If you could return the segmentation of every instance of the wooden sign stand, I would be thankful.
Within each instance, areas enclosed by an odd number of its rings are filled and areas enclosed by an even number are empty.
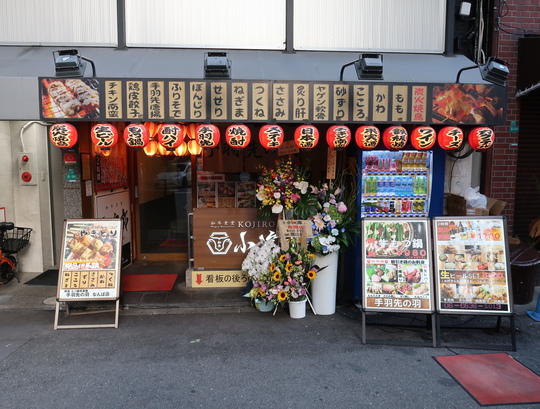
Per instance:
[[[122,229],[122,219],[78,219],[65,221],[57,290],[54,330],[73,328],[118,328],[120,287]],[[114,312],[114,322],[99,324],[69,324],[59,325],[60,309],[60,302],[65,302],[67,316],[84,315],[108,312]],[[69,311],[69,302],[78,302],[81,301],[115,301],[115,309],[78,312],[74,313]]]
[[[92,328],[118,328],[119,314],[119,298],[115,302],[115,309],[89,311],[70,313],[69,309],[69,305],[66,301],[66,316],[69,317],[70,316],[93,314],[111,312],[115,312],[115,316],[114,323],[104,324],[81,324],[59,325],[58,323],[59,321],[60,301],[56,300],[56,305],[54,326],[54,330],[61,329],[69,329]]]

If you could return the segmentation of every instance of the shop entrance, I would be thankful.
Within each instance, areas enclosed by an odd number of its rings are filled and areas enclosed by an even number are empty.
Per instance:
[[[191,190],[192,182],[191,160],[189,156],[180,157],[174,156],[148,156],[142,151],[137,151],[135,157],[135,170],[132,174],[136,174],[135,201],[135,209],[137,240],[137,254],[136,259],[150,261],[187,260],[188,246],[188,215],[192,210]]]

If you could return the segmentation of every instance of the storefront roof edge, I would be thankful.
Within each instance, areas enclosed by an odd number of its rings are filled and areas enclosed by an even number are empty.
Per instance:
[[[360,52],[304,52],[288,53],[279,51],[229,50],[228,54],[232,64],[231,80],[339,81],[342,66],[358,59]],[[122,78],[167,78],[190,79],[203,78],[204,54],[212,50],[198,49],[156,49],[134,48],[123,50],[108,48],[78,48],[79,54],[95,62],[97,77]],[[454,83],[458,72],[462,68],[474,65],[467,57],[460,55],[447,56],[436,54],[413,54],[383,53],[384,78],[382,82],[403,83]],[[0,47],[0,78],[21,77],[55,77],[53,54],[54,51],[71,47]],[[463,71],[460,79],[462,83],[484,83],[478,70]],[[343,70],[343,82],[358,82],[354,66],[349,66]],[[85,77],[91,75],[91,67],[87,66]]]

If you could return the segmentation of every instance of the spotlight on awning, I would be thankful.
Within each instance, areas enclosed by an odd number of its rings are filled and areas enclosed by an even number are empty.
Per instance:
[[[358,79],[362,79],[383,80],[383,56],[380,54],[361,54],[359,60],[355,63],[355,67],[357,72]]]
[[[93,71],[93,75],[95,78],[95,65],[91,60],[79,55],[78,50],[74,49],[67,50],[62,50],[54,51],[53,55],[55,66],[56,77],[60,78],[73,77],[80,77],[84,76],[87,61],[91,63]]]
[[[480,71],[482,78],[486,81],[493,83],[497,85],[504,86],[507,78],[509,74],[509,70],[508,63],[493,57],[489,57],[485,65],[480,66]]]
[[[226,52],[209,52],[205,54],[204,69],[204,78],[231,78],[231,63]]]
[[[490,82],[496,85],[504,86],[507,78],[509,74],[509,70],[508,63],[493,57],[489,57],[486,63],[482,65],[475,65],[470,67],[466,67],[459,70],[456,79],[456,83],[459,83],[461,74],[463,71],[472,69],[479,68],[481,76],[484,81]]]

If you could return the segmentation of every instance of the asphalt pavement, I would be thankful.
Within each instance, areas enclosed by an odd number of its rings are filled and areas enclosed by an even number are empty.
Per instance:
[[[432,347],[432,329],[425,315],[368,313],[364,318],[358,306],[339,304],[334,315],[314,315],[309,309],[304,319],[291,319],[286,309],[278,309],[275,314],[258,312],[234,290],[222,292],[222,298],[203,297],[199,303],[192,296],[187,304],[133,304],[121,310],[118,328],[53,329],[56,288],[52,287],[30,287],[21,283],[12,282],[0,287],[0,409],[61,408],[233,408],[254,407],[311,408],[476,408],[481,407],[432,357],[446,355],[506,352],[536,374],[540,374],[540,323],[531,319],[525,312],[535,309],[540,287],[536,288],[534,299],[530,304],[514,306],[514,322],[517,351],[508,351],[512,332],[509,318],[505,317],[497,327],[495,317],[447,316],[441,324],[441,342],[459,345]],[[61,323],[93,323],[110,322],[111,313],[105,312],[68,317],[62,310]],[[540,408],[540,404],[489,406],[493,408]],[[366,319],[366,344],[362,332],[362,318]]]

